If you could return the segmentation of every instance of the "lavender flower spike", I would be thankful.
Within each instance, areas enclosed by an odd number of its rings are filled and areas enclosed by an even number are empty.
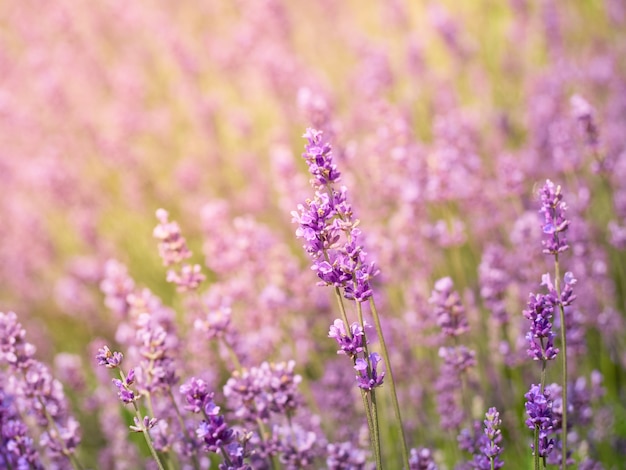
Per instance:
[[[335,338],[340,348],[337,352],[337,354],[344,354],[353,357],[364,350],[364,329],[355,321],[350,327],[350,336],[346,331],[344,322],[340,319],[336,319],[330,327],[328,337]]]
[[[369,355],[371,366],[370,372],[368,369],[367,361],[361,358],[357,359],[354,368],[359,374],[356,378],[359,387],[364,390],[369,391],[383,384],[383,381],[385,374],[384,370],[380,375],[377,371],[377,367],[381,359],[379,353],[372,353]]]
[[[323,141],[323,132],[308,127],[303,137],[309,140],[305,147],[305,151],[302,155],[306,160],[312,177],[311,184],[315,187],[319,189],[339,181],[341,175],[332,161],[331,146],[329,143]]]
[[[544,247],[543,253],[555,255],[567,250],[569,246],[565,237],[565,233],[570,223],[565,217],[565,213],[567,210],[567,205],[563,200],[563,196],[561,190],[561,186],[556,186],[548,179],[540,191],[540,195],[542,206],[540,211],[544,216],[544,222],[542,227],[544,234],[548,235],[547,239],[542,242]]]
[[[486,414],[486,419],[484,420],[485,428],[485,433],[487,440],[480,450],[484,456],[488,459],[488,469],[497,469],[502,468],[504,464],[500,457],[499,457],[502,452],[502,448],[500,445],[502,440],[501,429],[500,431],[501,420],[499,416],[499,413],[496,408],[491,407]]]

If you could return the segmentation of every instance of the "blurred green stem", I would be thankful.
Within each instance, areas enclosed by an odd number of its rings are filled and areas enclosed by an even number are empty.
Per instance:
[[[555,255],[555,281],[554,285],[558,298],[561,328],[560,327],[562,363],[562,401],[563,405],[562,420],[562,431],[561,435],[562,445],[562,457],[561,468],[566,470],[567,466],[567,408],[568,406],[567,395],[568,373],[567,366],[566,329],[564,307],[561,301],[560,278],[560,270],[558,252]]]
[[[409,452],[407,446],[400,410],[391,364],[382,329],[379,316],[376,307],[373,296],[370,299],[370,306],[372,313],[379,338],[382,352],[386,367],[389,380],[388,381],[395,413],[399,428],[402,447],[402,454],[404,467],[408,470],[410,468],[409,459]]]

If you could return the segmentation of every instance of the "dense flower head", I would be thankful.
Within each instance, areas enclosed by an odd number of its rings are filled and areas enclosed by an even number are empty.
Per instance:
[[[16,369],[27,369],[31,365],[33,356],[36,348],[25,340],[26,331],[18,321],[17,316],[14,312],[10,312],[6,313],[0,312],[0,364],[4,363]]]
[[[113,259],[109,259],[104,265],[104,276],[100,283],[100,289],[105,296],[104,304],[107,307],[120,318],[124,318],[128,315],[130,308],[127,297],[135,291],[135,281],[128,275],[128,271],[125,265]]]
[[[528,418],[525,424],[531,429],[537,429],[539,432],[539,447],[538,452],[540,457],[545,457],[553,451],[555,447],[555,440],[550,435],[554,433],[557,426],[555,426],[555,417],[553,411],[554,403],[549,389],[542,391],[540,386],[533,384],[530,389],[525,395],[526,400],[525,407]],[[534,450],[534,443],[532,446]]]
[[[315,432],[309,431],[296,424],[285,426],[274,426],[272,432],[272,437],[267,446],[269,453],[279,455],[279,460],[286,469],[294,469],[306,468],[313,464],[319,452],[317,438]]]
[[[483,255],[479,268],[480,294],[484,302],[486,308],[490,310],[491,316],[495,321],[501,324],[508,324],[508,315],[505,302],[505,296],[507,287],[511,281],[505,262],[506,258],[506,254],[503,248],[499,245],[490,245],[484,250]]]
[[[112,379],[113,383],[117,387],[118,391],[118,396],[121,401],[126,404],[135,402],[139,398],[131,388],[135,381],[135,373],[134,369],[130,369],[127,375],[123,380],[117,379]]]
[[[108,368],[116,368],[120,366],[122,362],[123,358],[122,353],[118,352],[112,352],[106,345],[98,350],[96,357],[98,365],[103,365]]]
[[[336,444],[332,443],[327,444],[326,449],[327,454],[326,465],[328,470],[363,470],[366,468],[367,454],[364,450],[354,446],[350,441]]]
[[[175,362],[172,356],[176,341],[175,336],[171,334],[163,327],[152,319],[150,314],[144,313],[137,318],[137,327],[136,338],[142,360],[136,371],[138,387],[152,393],[158,391],[165,391],[177,383],[179,379],[176,368]]]
[[[260,366],[242,370],[241,372],[235,371],[224,387],[224,394],[236,416],[248,420],[255,421],[259,419],[267,421],[272,413],[287,415],[293,414],[300,404],[301,399],[297,388],[302,379],[300,375],[294,373],[295,361],[275,363],[263,362]]]
[[[410,470],[437,470],[438,468],[434,460],[433,455],[429,448],[421,447],[416,449],[414,448],[410,450],[410,458],[409,460]]]
[[[485,430],[485,438],[480,448],[481,454],[484,458],[475,458],[478,468],[488,470],[495,468],[502,468],[504,463],[499,456],[502,452],[501,441],[502,443],[501,422],[497,409],[492,407],[488,411],[484,420]],[[493,461],[493,467],[490,465]]]
[[[309,167],[309,171],[313,177],[311,183],[317,187],[322,188],[334,182],[338,182],[340,178],[340,174],[333,162],[332,149],[331,145],[324,140],[322,131],[316,130],[308,127],[303,137],[307,139],[307,143],[305,147],[305,151],[302,155],[305,159]]]
[[[185,409],[194,413],[199,413],[203,411],[208,414],[216,409],[209,406],[214,396],[214,393],[210,392],[207,384],[204,380],[193,377],[180,386],[180,392],[183,396],[186,403],[184,406]],[[219,413],[219,406],[217,410]]]
[[[451,277],[445,277],[440,279],[436,282],[429,301],[434,307],[434,312],[436,316],[438,326],[442,327],[442,331],[445,336],[458,336],[468,331],[469,327],[466,314],[459,295],[454,289],[453,283]]]
[[[548,179],[540,191],[540,195],[542,206],[540,210],[544,217],[542,228],[543,232],[546,236],[542,243],[544,247],[543,253],[554,255],[567,250],[569,248],[565,234],[569,226],[570,222],[565,216],[567,209],[567,205],[563,200],[561,186],[556,186]]]
[[[349,334],[346,330],[344,321],[340,319],[336,319],[330,327],[328,337],[336,339],[340,349],[336,352],[339,354],[344,354],[352,357],[364,351],[364,342],[366,341],[364,329],[356,322],[351,324]]]
[[[476,366],[476,352],[463,345],[458,346],[448,347],[440,347],[438,354],[444,361],[444,366],[452,368],[455,371],[460,374],[472,367]]]
[[[585,139],[585,144],[595,149],[599,142],[599,132],[595,120],[595,112],[592,106],[582,96],[575,94],[570,99],[570,103],[573,115],[576,120]]]
[[[159,224],[153,229],[153,235],[159,242],[159,254],[162,259],[165,266],[169,266],[180,263],[185,259],[191,257],[191,252],[187,246],[185,238],[183,237],[178,223],[169,221],[169,215],[167,211],[163,209],[157,209],[156,214]]]
[[[296,236],[305,240],[304,248],[313,260],[312,268],[320,279],[319,285],[332,286],[342,288],[345,297],[360,302],[366,302],[373,294],[370,280],[380,272],[375,264],[366,260],[366,254],[360,241],[362,232],[357,228],[358,222],[354,217],[351,205],[347,202],[347,189],[343,186],[337,189],[332,183],[339,181],[339,174],[332,163],[330,145],[322,143],[320,131],[309,129],[305,135],[309,140],[305,154],[310,171],[313,176],[312,183],[316,190],[314,198],[298,205],[297,211],[292,211],[292,221],[298,223]]]
[[[192,291],[196,290],[199,286],[207,277],[202,273],[200,265],[196,264],[193,265],[185,264],[177,271],[172,269],[168,270],[165,281],[173,283],[177,286],[177,292],[183,292]]]
[[[42,464],[34,442],[30,434],[28,427],[23,421],[16,406],[15,397],[4,391],[3,385],[0,385],[0,448],[5,449],[0,454],[0,468],[36,469],[37,470],[44,468]],[[0,382],[4,384],[5,378],[0,373]]]
[[[234,430],[227,425],[223,415],[217,414],[210,415],[200,423],[196,431],[197,436],[201,441],[205,450],[216,453],[219,452],[221,447],[226,446],[231,443],[236,436]]]
[[[552,320],[556,306],[555,296],[552,294],[530,294],[527,309],[523,311],[524,316],[531,321],[530,329],[526,336],[529,346],[527,352],[528,356],[535,360],[541,361],[552,360],[557,356],[559,349],[554,347],[554,339],[556,335],[553,330]]]
[[[367,391],[370,391],[375,388],[382,385],[385,377],[385,370],[379,373],[377,369],[378,365],[381,361],[381,358],[379,354],[374,352],[369,354],[369,362],[362,358],[357,358],[354,368],[358,373],[356,377],[357,383],[360,388]]]

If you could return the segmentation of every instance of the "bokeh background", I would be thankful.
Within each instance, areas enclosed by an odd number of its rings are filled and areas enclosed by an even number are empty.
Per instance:
[[[125,264],[138,285],[147,287],[175,311],[181,328],[189,324],[186,301],[167,280],[152,234],[157,208],[165,208],[180,225],[197,262],[205,266],[207,297],[225,291],[233,298],[234,325],[250,336],[246,362],[296,359],[309,405],[327,422],[337,404],[315,391],[352,375],[348,363],[336,360],[327,327],[337,315],[330,290],[317,286],[289,213],[312,194],[301,155],[306,127],[320,128],[331,142],[370,254],[382,271],[375,287],[391,340],[412,447],[425,445],[438,450],[438,463],[451,467],[461,459],[453,432],[440,432],[433,384],[439,365],[436,328],[429,299],[436,279],[450,275],[470,317],[471,330],[466,340],[477,352],[478,362],[465,417],[480,419],[489,405],[502,407],[510,461],[529,462],[528,432],[523,425],[523,395],[539,367],[525,357],[523,310],[529,293],[539,291],[541,274],[553,268],[542,251],[537,190],[548,178],[561,185],[570,208],[572,248],[561,261],[578,279],[578,303],[570,315],[580,328],[573,377],[589,377],[593,369],[603,373],[605,393],[578,434],[577,461],[593,458],[608,468],[625,468],[624,322],[626,215],[626,6],[621,0],[562,2],[554,0],[390,1],[275,0],[189,1],[1,1],[0,9],[0,311],[16,311],[41,359],[51,364],[60,352],[81,357],[89,385],[94,356],[88,346],[97,338],[114,341],[118,320],[105,305],[100,287],[110,258]],[[84,429],[83,457],[94,460],[105,445],[95,413],[85,409],[80,393],[70,394]],[[493,320],[495,308],[506,311],[506,322]],[[216,370],[214,385],[219,390],[225,371]],[[327,425],[328,434],[345,432]]]

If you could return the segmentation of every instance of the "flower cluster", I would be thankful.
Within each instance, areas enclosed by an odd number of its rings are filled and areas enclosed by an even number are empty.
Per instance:
[[[333,338],[337,341],[339,348],[336,354],[344,354],[354,358],[360,353],[364,352],[364,342],[366,339],[364,329],[356,322],[352,323],[349,334],[346,330],[344,321],[340,319],[336,319],[330,327],[328,337]]]
[[[294,413],[300,404],[301,400],[296,386],[301,382],[301,376],[294,373],[295,361],[288,362],[274,363],[263,362],[259,367],[253,367],[234,372],[224,386],[224,395],[227,399],[231,408],[237,417],[254,422],[258,419],[268,421],[272,413],[289,416]]]
[[[529,298],[527,310],[523,311],[524,316],[531,321],[530,329],[526,336],[529,346],[527,353],[533,360],[542,361],[552,360],[557,356],[559,349],[554,347],[554,342],[555,334],[552,329],[552,321],[555,309],[556,300],[552,294],[531,294]]]
[[[565,216],[567,209],[567,205],[563,200],[561,185],[557,186],[548,179],[540,191],[541,202],[542,206],[540,210],[544,217],[544,222],[542,228],[544,234],[548,236],[542,241],[544,248],[543,253],[555,255],[567,250],[569,247],[565,234],[570,224],[569,220]]]
[[[434,460],[432,452],[427,448],[422,447],[415,449],[411,449],[410,462],[410,470],[437,470],[438,468]]]
[[[171,266],[180,264],[186,259],[191,257],[192,253],[187,246],[185,238],[182,235],[179,225],[175,222],[170,222],[168,212],[163,209],[158,209],[155,214],[160,223],[153,229],[153,235],[159,242],[159,253],[165,266]],[[206,277],[202,274],[200,265],[196,265],[183,264],[178,271],[172,269],[168,270],[166,280],[175,284],[180,292],[191,291],[195,290]]]
[[[443,335],[450,337],[457,337],[468,331],[469,327],[466,314],[459,295],[454,289],[452,278],[445,277],[440,279],[436,282],[429,301],[434,307],[434,311],[437,321],[437,325],[441,328]]]
[[[316,191],[314,199],[298,206],[298,210],[292,212],[293,220],[299,224],[296,236],[305,240],[304,250],[313,258],[312,268],[321,280],[320,285],[334,286],[342,289],[345,297],[360,302],[365,302],[372,296],[371,279],[379,273],[374,263],[366,261],[366,253],[360,243],[361,231],[357,228],[358,220],[354,219],[351,205],[347,202],[347,189],[343,186],[338,190],[332,185],[340,180],[340,174],[332,161],[332,150],[330,144],[324,141],[322,132],[314,129],[308,129],[304,136],[308,141],[303,154],[312,176],[311,182]]]
[[[381,358],[379,354],[374,352],[369,354],[369,363],[366,359],[360,358],[356,359],[356,362],[354,368],[358,373],[357,377],[357,383],[360,388],[367,391],[370,391],[376,387],[382,386],[385,374],[383,370],[380,374],[377,369],[378,365],[381,361]]]
[[[529,429],[538,430],[538,449],[533,442],[532,446],[533,451],[538,453],[539,457],[546,457],[555,449],[555,442],[554,438],[550,437],[558,427],[557,419],[553,413],[554,399],[550,392],[549,387],[542,391],[540,386],[533,384],[528,393],[525,394],[526,402],[525,407],[528,418],[525,422]]]
[[[327,454],[326,465],[329,470],[342,470],[346,469],[363,470],[366,468],[366,452],[361,449],[354,447],[352,443],[348,442],[343,442],[338,444],[329,443],[327,446]]]
[[[2,403],[8,405],[12,402],[11,406],[7,406],[6,418],[1,407],[0,421],[2,425],[2,439],[6,439],[10,454],[6,458],[17,463],[38,466],[37,456],[32,447],[32,440],[22,421],[17,419],[16,412],[21,416],[32,416],[41,430],[38,443],[45,451],[49,459],[57,465],[62,466],[75,459],[75,451],[81,440],[78,422],[68,411],[68,404],[61,383],[53,378],[48,367],[34,358],[35,347],[25,340],[26,333],[14,312],[0,313],[0,366],[7,366],[11,376],[11,380],[4,382],[0,391],[3,395]]]

